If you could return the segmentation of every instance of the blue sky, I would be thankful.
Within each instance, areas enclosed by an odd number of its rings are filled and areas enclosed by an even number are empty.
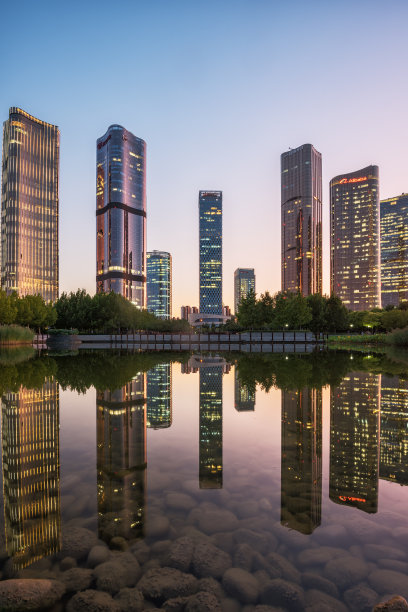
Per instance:
[[[380,194],[382,198],[408,191],[407,48],[408,1],[404,0],[339,2],[291,0],[284,2],[250,0],[117,2],[23,2],[8,4],[1,7],[0,68],[0,111],[5,121],[10,106],[19,106],[38,117],[60,126],[61,134],[60,199],[60,289],[70,291],[82,286],[92,293],[95,289],[95,141],[113,123],[119,123],[147,142],[147,249],[169,250],[173,256],[173,310],[178,316],[180,304],[198,304],[198,191],[205,188],[224,191],[224,303],[233,306],[233,274],[235,267],[255,267],[258,292],[280,290],[280,153],[310,141],[323,155],[324,261],[324,290],[329,290],[329,179],[375,162],[380,168]]]

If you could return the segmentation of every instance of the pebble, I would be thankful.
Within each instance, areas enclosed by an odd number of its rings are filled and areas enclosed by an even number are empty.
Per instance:
[[[286,580],[299,584],[301,583],[301,575],[299,571],[286,559],[282,556],[275,552],[272,552],[267,555],[266,559],[268,563],[269,568],[271,568],[271,576],[274,578],[283,578]]]
[[[221,609],[220,603],[216,596],[212,593],[204,591],[201,591],[189,598],[185,607],[185,612],[221,612],[222,608]]]
[[[244,604],[253,604],[257,602],[259,595],[259,584],[255,577],[246,570],[235,567],[227,570],[223,575],[222,584],[226,592],[234,598]]]
[[[234,566],[245,570],[250,572],[252,569],[255,552],[248,544],[244,543],[239,545],[236,549],[233,559],[233,564]]]
[[[318,548],[312,548],[301,551],[298,555],[297,560],[300,565],[308,567],[315,565],[322,565],[335,558],[348,555],[347,550],[331,547],[323,546]]]
[[[188,512],[193,509],[196,505],[195,500],[191,496],[186,493],[169,493],[166,497],[166,504],[168,508],[178,510],[182,510]]]
[[[114,558],[97,566],[94,570],[97,588],[104,591],[114,594],[124,587],[130,587],[135,586],[141,575],[141,570],[139,564],[132,554],[127,553],[120,553]]]
[[[376,590],[380,595],[382,594],[393,593],[401,595],[403,597],[408,598],[408,580],[406,575],[392,570],[383,569],[379,569],[370,573],[368,577],[368,581],[372,588]]]
[[[194,549],[194,542],[190,537],[185,536],[175,540],[171,545],[168,556],[168,559],[166,564],[183,572],[188,572],[190,568]]]
[[[92,569],[88,569],[75,567],[65,571],[61,578],[66,586],[66,592],[74,592],[83,591],[89,589],[92,583],[94,577]]]
[[[75,594],[69,601],[66,608],[66,612],[121,612],[121,608],[117,602],[113,600],[111,596],[107,592],[92,590],[87,590]]]
[[[308,612],[348,612],[347,608],[342,602],[326,593],[318,590],[313,589],[306,592],[305,599],[305,610]]]
[[[388,600],[377,605],[373,610],[373,612],[408,612],[408,603],[405,598],[399,596],[395,596]]]
[[[60,555],[61,558],[66,557],[71,557],[77,560],[87,556],[92,547],[98,543],[98,540],[94,532],[82,527],[70,526],[63,530],[62,539],[62,545]]]
[[[95,545],[97,546],[93,546],[89,552],[87,559],[87,566],[90,568],[94,568],[102,563],[108,561],[110,556],[109,549],[105,546],[99,545]]]
[[[288,610],[288,612],[303,612],[305,605],[305,597],[303,589],[298,585],[279,578],[269,581],[263,588],[261,594],[261,603],[271,605],[281,606]]]
[[[24,612],[26,611],[43,610],[56,604],[65,593],[65,585],[60,581],[44,579],[11,579],[0,582],[0,610],[5,610]]]
[[[139,612],[143,610],[144,604],[144,600],[143,595],[138,588],[122,588],[114,597],[114,601],[119,605],[121,612]]]
[[[194,550],[192,558],[192,570],[195,575],[200,578],[206,577],[221,578],[226,570],[232,566],[232,561],[230,555],[224,551],[210,544],[204,543],[198,543]]]
[[[344,592],[344,600],[349,608],[350,612],[371,612],[372,609],[378,601],[379,597],[377,593],[367,585],[363,583],[361,583]]]
[[[368,573],[369,569],[365,561],[349,555],[349,556],[333,559],[326,564],[323,571],[325,577],[335,583],[341,591],[350,588],[357,582],[359,582],[365,579]]]
[[[66,557],[60,561],[60,570],[63,572],[69,569],[73,568],[77,566],[77,560],[71,557]]]
[[[174,568],[165,567],[163,568],[154,568],[149,570],[142,577],[138,583],[137,587],[141,590],[145,598],[149,599],[158,604],[164,603],[167,600],[176,597],[181,597],[194,594],[197,590],[198,586],[198,582],[196,578],[190,574],[184,573]]]
[[[311,573],[304,573],[302,576],[302,584],[305,589],[316,589],[322,591],[335,598],[339,598],[339,594],[337,586],[331,581],[323,577],[318,574],[309,572]]]
[[[198,525],[200,530],[209,535],[219,532],[226,532],[235,530],[239,524],[237,517],[230,510],[217,509],[204,512],[201,512],[198,518]]]
[[[167,535],[170,527],[170,523],[167,517],[160,515],[149,517],[147,522],[146,533],[147,537],[155,539],[162,538]]]

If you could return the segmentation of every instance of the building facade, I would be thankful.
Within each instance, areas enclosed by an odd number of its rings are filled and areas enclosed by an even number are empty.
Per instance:
[[[254,269],[242,268],[237,268],[234,273],[234,313],[237,314],[240,302],[245,298],[251,290],[255,293],[255,276]]]
[[[172,363],[162,363],[156,365],[148,371],[146,375],[147,389],[147,428],[159,429],[171,427],[172,422]]]
[[[380,460],[379,475],[381,479],[407,486],[408,482],[408,382],[402,378],[389,376],[381,374],[381,397]]]
[[[322,292],[322,156],[310,143],[281,154],[281,267],[282,291],[300,292],[304,296]]]
[[[1,286],[9,294],[15,291],[21,296],[39,294],[48,302],[58,300],[59,286],[59,252],[58,247],[59,187],[59,141],[60,135],[58,127],[38,119],[19,108],[11,107],[9,113],[9,119],[3,124],[3,146],[1,212]]]
[[[408,193],[395,197],[380,201],[381,260],[381,299],[383,308],[389,305],[398,306],[400,302],[408,300]]]
[[[194,306],[192,307],[188,305],[184,306],[181,306],[181,319],[189,320],[188,319],[189,315],[192,314],[197,314],[198,312],[198,308]]]
[[[168,319],[172,318],[172,258],[170,253],[158,251],[147,252],[147,309],[159,318]]]
[[[222,315],[222,191],[199,191],[199,313]]]
[[[339,297],[347,308],[355,311],[376,308],[381,306],[380,265],[380,218],[379,195],[379,167],[372,165],[351,173],[339,175],[330,181],[330,223],[331,227],[330,242],[331,263],[330,274],[330,291]]]
[[[122,295],[139,308],[146,308],[146,143],[119,125],[111,125],[103,136],[97,140],[97,180],[96,189],[97,261],[96,288],[98,293],[112,291]]]

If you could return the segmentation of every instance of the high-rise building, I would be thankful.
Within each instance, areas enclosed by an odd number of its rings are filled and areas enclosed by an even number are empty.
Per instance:
[[[198,308],[194,306],[192,307],[187,305],[185,306],[181,306],[181,318],[187,320],[190,314],[197,314],[198,312]]]
[[[114,291],[122,295],[140,308],[145,308],[146,304],[146,143],[119,125],[111,125],[103,136],[97,140],[97,175],[96,194],[97,208],[96,212],[97,224],[97,264],[96,281],[97,293]]]
[[[171,362],[158,364],[149,370],[146,375],[147,385],[147,427],[155,429],[167,428],[171,426],[172,420],[172,373]]]
[[[199,309],[199,313],[222,315],[222,191],[199,191],[199,198]]]
[[[381,306],[380,285],[380,218],[379,195],[379,167],[372,165],[351,173],[339,175],[330,181],[330,222],[331,226],[330,245],[331,256],[330,287],[331,292],[339,297],[347,308],[355,311],[376,308]]]
[[[381,429],[380,461],[379,474],[380,478],[408,486],[408,382],[396,376],[393,377],[381,374]]]
[[[2,417],[2,456],[6,547],[15,569],[21,569],[42,558],[59,551],[61,543],[60,468],[59,445],[59,385],[53,378],[47,378],[42,386],[36,390],[23,388],[15,393],[7,393],[3,396]]]
[[[322,156],[310,143],[281,154],[281,263],[282,291],[300,292],[303,296],[322,292]]]
[[[282,442],[281,465],[281,524],[305,534],[311,534],[321,522],[322,478],[322,389],[303,388],[296,391],[282,391]]]
[[[3,123],[3,147],[1,213],[1,286],[9,294],[15,290],[20,296],[39,294],[48,302],[58,299],[59,285],[58,218],[59,214],[59,131],[58,127],[38,119],[19,108],[11,107],[9,113],[9,119]]]
[[[242,268],[237,268],[234,273],[234,310],[235,314],[237,314],[240,303],[242,299],[246,298],[249,292],[252,291],[255,293],[255,276],[254,269]]]
[[[380,375],[367,372],[354,372],[347,375],[337,387],[331,389],[330,428],[330,477],[329,490],[330,499],[337,504],[352,506],[368,513],[376,513],[378,505],[380,398]]]
[[[147,252],[147,309],[158,317],[164,319],[170,319],[172,316],[172,258],[170,253],[158,251]]]
[[[389,305],[398,306],[400,302],[408,300],[408,193],[380,201],[381,256],[381,299],[383,308]]]
[[[98,511],[98,533],[100,538],[109,542],[112,537],[120,536],[130,539],[144,536],[145,518],[146,474],[146,420],[145,377],[144,373],[139,373],[123,387],[114,391],[97,392],[97,489]]]
[[[239,377],[237,367],[235,367],[235,375],[234,396],[234,400],[235,408],[238,412],[251,411],[255,411],[255,404],[256,394],[255,385],[253,389],[247,385],[248,384],[243,383]]]

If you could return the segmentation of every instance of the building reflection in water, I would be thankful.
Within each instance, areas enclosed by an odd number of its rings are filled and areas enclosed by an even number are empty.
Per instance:
[[[60,548],[61,532],[60,487],[59,430],[59,385],[50,377],[39,389],[21,389],[18,393],[6,393],[2,399],[2,446],[5,531],[7,552],[13,559],[15,569],[21,569],[46,556],[57,552]]]
[[[304,388],[297,391],[282,391],[282,443],[281,466],[281,524],[305,534],[311,534],[321,522],[322,474],[322,393],[321,389]]]
[[[140,373],[119,390],[97,392],[97,481],[98,503],[98,525],[99,537],[107,541],[116,535],[131,539],[144,536],[146,480],[146,420],[145,397],[145,373]]]
[[[188,362],[187,372],[199,370],[199,412],[199,487],[205,489],[222,489],[223,481],[223,429],[222,425],[223,409],[222,399],[223,385],[223,374],[229,372],[231,367],[223,358],[216,356],[209,356],[193,355]]]
[[[380,375],[364,372],[354,372],[343,379],[339,386],[331,389],[330,428],[330,499],[335,503],[352,506],[369,513],[377,513],[378,501],[379,447],[380,385]]]
[[[163,363],[157,365],[149,370],[146,376],[147,382],[147,427],[155,429],[170,427],[172,422],[172,368],[171,363]]]
[[[381,430],[380,463],[379,473],[381,478],[404,485],[408,485],[408,381],[399,378],[381,375]]]
[[[238,375],[238,370],[239,369],[235,368],[235,385],[234,389],[235,405],[235,409],[238,411],[253,411],[255,408],[255,390],[251,390],[248,386],[242,383]]]

